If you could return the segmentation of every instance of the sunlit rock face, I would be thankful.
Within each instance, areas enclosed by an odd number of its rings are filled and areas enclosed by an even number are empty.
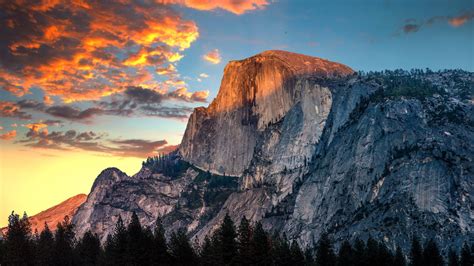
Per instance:
[[[34,215],[29,217],[30,226],[33,233],[37,231],[40,232],[44,230],[46,223],[49,229],[53,231],[56,229],[58,223],[63,222],[66,216],[70,219],[74,216],[78,208],[85,202],[87,198],[87,194],[78,194],[54,206]],[[7,232],[7,227],[5,227],[0,229],[0,237]]]
[[[268,51],[244,60],[232,62],[226,67],[218,96],[208,108],[198,107],[190,117],[184,137],[175,159],[190,164],[174,177],[158,173],[145,165],[135,176],[128,176],[116,169],[107,169],[97,178],[87,200],[73,217],[79,236],[88,230],[98,233],[104,241],[120,214],[126,223],[134,210],[144,226],[151,226],[160,214],[169,233],[183,226],[191,237],[201,240],[219,225],[227,212],[236,223],[244,216],[253,221],[261,221],[266,229],[283,233],[304,245],[315,243],[323,231],[328,231],[338,244],[343,240],[366,239],[371,236],[383,241],[392,249],[398,244],[407,251],[410,237],[415,233],[424,241],[434,236],[444,251],[451,245],[459,247],[461,242],[472,238],[474,226],[474,161],[474,111],[471,97],[474,77],[472,73],[455,71],[425,74],[420,77],[440,88],[445,92],[417,97],[396,94],[386,98],[379,93],[387,87],[379,80],[355,75],[349,67],[316,58],[280,51]]]
[[[334,78],[348,75],[354,73],[349,67],[336,63],[313,57],[282,51],[268,51],[240,61],[232,61],[226,67],[218,95],[208,108],[198,108],[191,116],[179,150],[184,159],[203,169],[222,174],[237,176],[241,176],[244,170],[248,168],[253,156],[259,140],[264,134],[269,125],[281,121],[290,110],[297,108],[304,120],[297,132],[306,136],[318,124],[321,128],[331,106],[331,95],[328,89],[320,86],[316,79]],[[300,145],[284,158],[277,158],[291,166],[294,155],[307,156],[308,152],[298,153],[302,150],[308,151],[295,140],[295,144]],[[269,150],[281,148],[276,146],[278,141],[276,135],[265,149]],[[252,180],[247,180],[245,186],[251,185]],[[314,118],[320,121],[308,121]]]

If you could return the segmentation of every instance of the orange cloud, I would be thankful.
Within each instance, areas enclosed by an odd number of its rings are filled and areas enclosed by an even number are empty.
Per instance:
[[[11,140],[15,138],[17,134],[16,130],[12,130],[8,132],[0,135],[0,139],[3,140]]]
[[[3,117],[13,117],[23,119],[30,119],[31,117],[32,116],[28,114],[21,110],[20,106],[14,102],[0,101],[0,116]]]
[[[44,123],[33,123],[29,124],[26,124],[25,127],[30,129],[32,131],[37,133],[38,132],[42,129],[45,128],[47,128],[48,125]]]
[[[32,86],[40,87],[45,92],[46,97],[57,96],[67,103],[82,100],[93,100],[119,92],[131,85],[142,85],[137,81],[151,82],[152,74],[171,62],[179,61],[183,56],[180,52],[188,48],[199,37],[198,28],[193,21],[185,20],[169,6],[148,2],[139,3],[127,0],[104,1],[64,0],[44,0],[26,4],[20,0],[16,2],[1,2],[0,6],[6,15],[0,18],[0,23],[8,26],[0,28],[0,35],[5,36],[5,41],[0,44],[0,49],[6,51],[0,60],[0,87],[19,97],[27,93]],[[45,98],[47,104],[50,98]]]
[[[470,11],[472,12],[467,12],[459,16],[449,18],[448,22],[451,26],[456,27],[462,26],[464,24],[470,20],[474,18],[474,11]]]
[[[219,64],[221,61],[221,56],[218,49],[214,49],[208,53],[204,55],[203,54],[203,59],[213,64]]]
[[[211,0],[156,0],[160,3],[171,4],[179,4],[191,8],[199,10],[207,10],[222,9],[233,13],[239,15],[243,14],[248,11],[265,8],[269,3],[267,0],[237,0],[239,1],[231,0],[217,0],[219,1]]]

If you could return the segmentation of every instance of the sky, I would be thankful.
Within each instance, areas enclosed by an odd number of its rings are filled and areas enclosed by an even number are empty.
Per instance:
[[[242,59],[266,50],[279,49],[320,57],[345,64],[356,70],[366,71],[403,68],[460,69],[474,71],[474,2],[470,0],[353,0],[349,1],[287,0],[108,0],[20,0],[0,1],[0,226],[7,224],[7,218],[11,211],[33,215],[79,193],[88,193],[96,176],[106,167],[117,167],[131,176],[138,171],[146,157],[174,150],[180,142],[186,126],[187,118],[195,107],[208,105],[217,94],[225,65],[228,61]]]

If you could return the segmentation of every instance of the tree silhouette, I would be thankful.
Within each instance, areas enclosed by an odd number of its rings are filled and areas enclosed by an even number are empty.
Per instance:
[[[460,264],[458,256],[456,252],[452,249],[450,249],[448,253],[448,266],[459,266]]]
[[[179,265],[192,265],[197,263],[197,257],[193,248],[190,244],[188,238],[184,229],[180,229],[176,232],[172,232],[169,245],[170,251],[174,264]]]
[[[154,250],[153,255],[154,261],[161,265],[166,265],[170,264],[170,256],[168,252],[168,248],[167,246],[165,234],[165,230],[163,226],[162,221],[160,217],[158,217],[155,223],[154,235],[153,244]]]
[[[393,265],[396,266],[405,266],[406,264],[406,260],[404,255],[403,254],[402,249],[398,246],[397,246],[394,258],[394,262]]]
[[[5,250],[4,263],[7,265],[31,265],[33,260],[31,237],[31,226],[26,214],[26,212],[20,220],[19,215],[12,212],[8,219],[9,223],[7,229],[5,241]]]
[[[423,266],[423,249],[419,241],[417,236],[413,236],[410,253],[410,265],[413,266]]]
[[[237,242],[238,252],[237,256],[236,263],[242,265],[248,265],[251,263],[252,249],[252,229],[249,222],[246,218],[247,217],[243,216],[240,222],[240,224],[238,230],[238,237]]]
[[[107,265],[126,265],[127,249],[127,230],[124,225],[122,218],[119,216],[115,226],[113,235],[109,235],[106,242],[105,246],[105,250],[104,263]]]
[[[97,265],[99,261],[99,257],[101,256],[101,250],[100,241],[98,236],[89,231],[87,231],[82,238],[78,243],[75,249],[77,255],[76,257],[78,261],[79,265]]]
[[[270,251],[270,245],[268,236],[260,222],[257,222],[253,233],[252,244],[253,254],[252,258],[254,264],[261,265],[267,265],[271,264]]]
[[[338,253],[337,265],[340,266],[342,266],[353,265],[354,261],[353,256],[353,250],[351,245],[347,240],[342,243]]]
[[[440,266],[444,265],[444,262],[439,250],[439,249],[436,243],[432,238],[431,240],[429,240],[423,252],[423,261],[424,265],[429,266]]]
[[[70,221],[68,216],[65,216],[64,221],[57,224],[57,228],[55,232],[54,254],[53,259],[54,257],[53,264],[56,265],[74,265],[74,255],[73,250],[75,242],[75,234],[73,229],[74,227]]]
[[[277,234],[272,237],[273,252],[272,256],[275,265],[292,265],[292,256],[290,246],[287,239],[285,234],[281,237]]]
[[[356,239],[354,243],[353,256],[354,265],[366,265],[365,258],[365,244],[361,239],[357,238]]]
[[[466,243],[464,243],[462,249],[461,248],[461,253],[460,264],[463,266],[472,266],[474,263],[474,259],[468,244]]]
[[[332,243],[327,233],[323,232],[325,233],[322,233],[320,238],[317,244],[316,257],[316,261],[317,265],[324,266],[332,266],[336,264],[336,260],[333,248]]]
[[[291,245],[290,252],[292,265],[304,265],[305,261],[305,258],[303,253],[297,241],[295,240],[293,240]]]
[[[54,245],[54,239],[53,234],[49,228],[49,227],[45,221],[44,230],[40,233],[36,247],[36,260],[39,265],[51,265],[53,261],[52,259],[53,255]]]
[[[237,242],[236,240],[237,234],[235,230],[235,226],[232,220],[228,214],[226,214],[222,223],[220,227],[217,232],[218,236],[218,245],[221,256],[221,263],[225,265],[229,265],[232,261],[236,259],[237,253]]]

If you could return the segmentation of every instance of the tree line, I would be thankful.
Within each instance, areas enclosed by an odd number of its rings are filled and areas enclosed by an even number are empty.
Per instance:
[[[152,229],[141,225],[137,215],[133,213],[129,224],[125,225],[120,216],[112,233],[102,246],[98,236],[88,231],[81,239],[76,238],[73,225],[67,216],[57,227],[53,233],[46,224],[42,233],[31,232],[31,226],[26,214],[21,218],[13,212],[9,217],[8,231],[0,243],[0,265],[194,265],[289,265],[293,266],[300,265],[334,266],[357,265],[367,266],[378,265],[417,266],[426,265],[473,266],[473,249],[465,242],[459,256],[454,250],[450,250],[445,262],[435,241],[430,239],[423,246],[417,237],[413,238],[409,254],[404,254],[399,246],[393,253],[383,243],[370,238],[365,242],[357,238],[353,243],[344,240],[337,252],[328,233],[323,233],[315,246],[304,249],[295,241],[289,241],[285,235],[271,234],[265,230],[260,222],[252,224],[244,216],[237,227],[227,214],[218,229],[200,243],[190,240],[185,230],[181,229],[174,232],[167,239],[160,217]]]

